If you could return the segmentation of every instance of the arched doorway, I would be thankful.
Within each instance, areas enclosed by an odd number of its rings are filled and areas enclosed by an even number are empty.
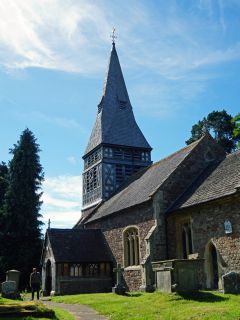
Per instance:
[[[205,253],[205,267],[207,278],[207,288],[210,289],[218,289],[219,276],[218,263],[218,256],[217,251],[215,245],[211,242],[207,245]]]
[[[48,295],[49,296],[52,290],[52,273],[51,262],[52,261],[48,260],[46,266],[46,272],[45,285],[46,295]]]

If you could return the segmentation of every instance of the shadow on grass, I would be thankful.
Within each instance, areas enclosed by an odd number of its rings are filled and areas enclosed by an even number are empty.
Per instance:
[[[210,303],[215,302],[219,302],[229,300],[229,298],[227,297],[222,297],[210,292],[179,292],[178,295],[187,300],[192,300],[200,302],[208,302]]]
[[[124,296],[131,297],[138,297],[142,296],[142,293],[125,293]]]

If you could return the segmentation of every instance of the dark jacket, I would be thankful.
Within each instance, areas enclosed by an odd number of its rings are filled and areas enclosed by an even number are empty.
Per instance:
[[[39,284],[40,286],[41,282],[41,276],[39,272],[32,272],[30,276],[30,286],[32,286],[34,284]]]

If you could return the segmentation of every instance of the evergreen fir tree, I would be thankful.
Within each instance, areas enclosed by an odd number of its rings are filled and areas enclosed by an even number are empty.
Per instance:
[[[7,165],[4,162],[0,163],[0,213],[3,205],[3,202],[7,188],[8,184],[8,169]]]
[[[2,267],[2,263],[1,262],[3,257],[2,256],[4,246],[4,242],[3,223],[3,206],[5,194],[8,186],[8,169],[7,165],[3,162],[0,165],[0,282],[4,281],[5,277],[4,271]]]
[[[2,264],[6,271],[8,268],[20,270],[21,274],[22,285],[26,286],[28,282],[29,274],[33,266],[38,266],[40,258],[42,242],[41,235],[41,228],[42,222],[38,219],[42,216],[40,215],[41,199],[41,184],[43,180],[43,169],[40,163],[39,153],[40,149],[32,132],[28,129],[24,130],[17,144],[9,151],[14,155],[9,164],[9,183],[4,202],[3,211],[4,225],[3,223],[4,237],[4,247]]]

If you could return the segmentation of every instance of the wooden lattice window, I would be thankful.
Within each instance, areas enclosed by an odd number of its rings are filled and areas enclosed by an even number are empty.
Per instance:
[[[91,264],[87,264],[86,267],[85,272],[86,270],[86,276],[91,276],[93,277],[98,275],[99,273],[99,264],[95,263],[89,263]]]
[[[74,265],[70,265],[70,276],[75,277],[81,277],[83,274],[83,269],[81,264],[72,264]]]
[[[97,166],[92,168],[84,174],[84,192],[87,193],[88,193],[94,190],[99,187],[99,167]]]
[[[139,238],[138,229],[135,227],[131,227],[126,230],[125,231],[123,235],[124,245],[124,263],[125,267],[131,266],[135,266],[139,265]]]

